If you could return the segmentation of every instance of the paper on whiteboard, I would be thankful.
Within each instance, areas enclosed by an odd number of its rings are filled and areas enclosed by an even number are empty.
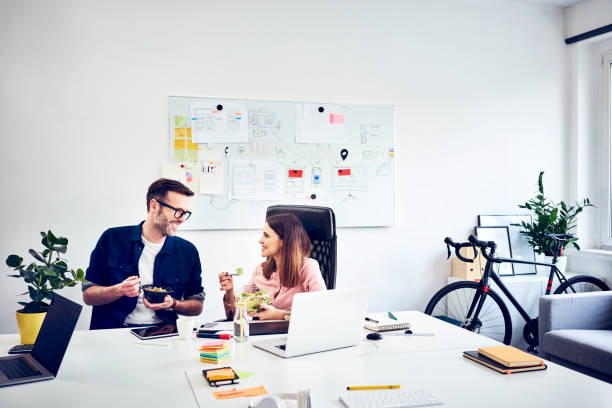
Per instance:
[[[199,164],[194,164],[182,165],[178,163],[162,163],[162,177],[178,181],[186,185],[190,189],[195,192],[199,191]]]
[[[348,140],[347,129],[345,121],[346,113],[346,108],[339,105],[321,104],[296,104],[296,143],[335,144],[346,143]],[[320,111],[322,107],[323,112]]]
[[[210,102],[192,102],[190,105],[192,139],[194,143],[248,143],[248,123],[247,119],[248,111],[246,103],[218,101]],[[219,104],[224,108],[220,110],[217,108]]]
[[[210,161],[206,162],[202,162],[202,170],[199,177],[199,194],[210,195],[223,195],[224,191],[224,162],[219,162]]]
[[[230,164],[231,172],[231,199],[244,200],[254,200],[279,201],[284,198],[283,183],[285,179],[284,172],[285,167],[274,162],[257,160],[249,161],[242,161],[232,160]]]

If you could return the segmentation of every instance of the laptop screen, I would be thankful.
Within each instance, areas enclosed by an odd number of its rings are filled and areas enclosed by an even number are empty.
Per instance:
[[[55,294],[52,302],[42,325],[32,351],[32,356],[55,376],[56,376],[82,309],[82,305],[78,304],[59,295]]]

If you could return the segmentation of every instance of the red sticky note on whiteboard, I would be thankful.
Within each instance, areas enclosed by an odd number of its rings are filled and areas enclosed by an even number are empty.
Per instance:
[[[344,124],[344,114],[332,114],[334,113],[330,114],[330,124]]]
[[[292,169],[294,170],[289,170],[288,175],[289,178],[302,178],[303,174],[303,170],[302,170]]]
[[[340,176],[344,176],[351,175],[351,169],[338,169],[338,175]]]

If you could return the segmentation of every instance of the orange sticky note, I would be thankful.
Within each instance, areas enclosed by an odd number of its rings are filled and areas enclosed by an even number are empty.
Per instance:
[[[187,150],[200,150],[199,145],[196,143],[192,143],[190,139],[187,139]],[[175,141],[176,143],[176,140]]]
[[[185,128],[175,128],[175,138],[185,138],[185,134],[186,134]]]
[[[230,368],[222,368],[224,369],[220,369],[206,372],[207,378],[212,381],[225,380],[230,379],[234,379],[235,377],[233,370]]]
[[[184,150],[185,148],[185,140],[183,139],[175,139],[174,144],[175,151],[176,150]]]
[[[237,390],[236,388],[232,388],[231,390],[228,390],[213,392],[213,396],[218,400],[235,398],[242,397],[243,395],[242,391]]]
[[[252,388],[248,388],[242,389],[242,392],[244,397],[248,397],[262,395],[268,394],[267,390],[265,389],[263,385],[261,386]]]

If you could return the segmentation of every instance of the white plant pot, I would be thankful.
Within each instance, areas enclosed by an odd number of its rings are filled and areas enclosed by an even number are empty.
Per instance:
[[[566,269],[567,263],[567,256],[558,256],[556,266],[560,271],[560,272],[564,274]],[[536,261],[544,263],[549,263],[549,264],[553,263],[553,256],[536,255]],[[545,266],[541,266],[537,265],[537,274],[539,275],[548,276],[550,272],[550,268]]]

